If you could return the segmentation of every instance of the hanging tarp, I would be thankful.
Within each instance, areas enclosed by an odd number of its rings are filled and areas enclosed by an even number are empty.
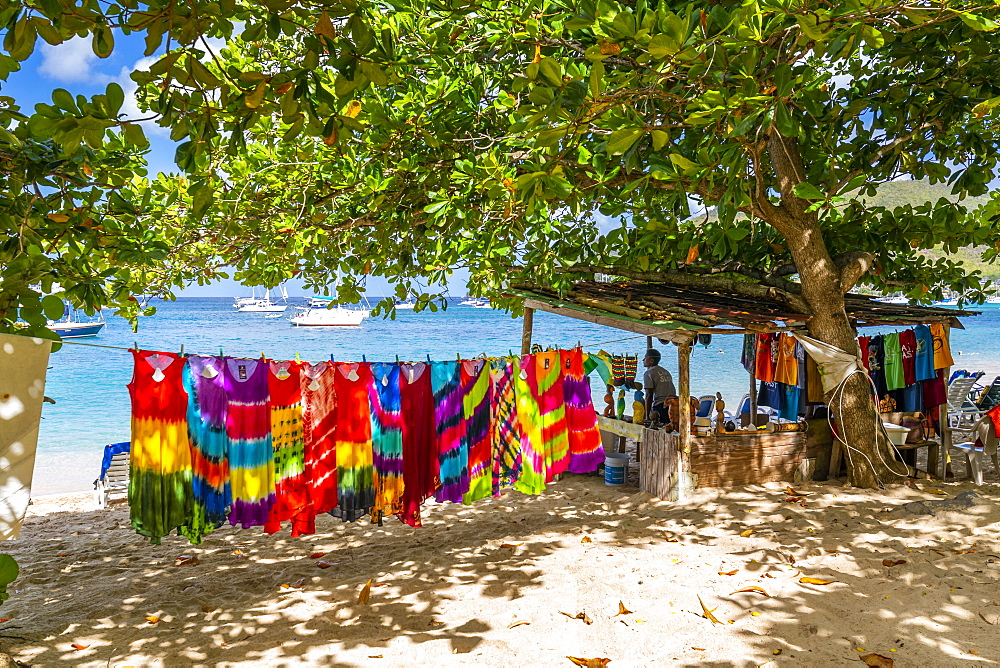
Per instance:
[[[799,341],[818,366],[824,393],[828,393],[838,388],[853,374],[859,371],[866,374],[859,355],[846,352],[834,346],[812,338],[799,332],[792,332],[793,336]]]
[[[5,334],[0,334],[0,540],[17,538],[30,498],[30,492],[51,342],[43,339]]]

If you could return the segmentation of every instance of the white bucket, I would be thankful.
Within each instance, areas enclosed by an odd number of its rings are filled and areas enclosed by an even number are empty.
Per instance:
[[[606,485],[613,486],[624,485],[626,480],[629,461],[629,455],[625,453],[605,453],[605,481]]]
[[[910,432],[910,428],[901,426],[896,424],[883,422],[883,426],[887,433],[891,442],[897,446],[905,444],[907,436]]]

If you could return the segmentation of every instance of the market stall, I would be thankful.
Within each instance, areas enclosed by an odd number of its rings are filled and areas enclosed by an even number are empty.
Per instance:
[[[640,488],[662,498],[677,498],[693,487],[719,487],[804,479],[823,479],[840,471],[843,456],[825,418],[757,428],[758,378],[750,368],[750,421],[727,431],[719,419],[712,429],[693,430],[690,412],[680,409],[676,430],[668,432],[631,424],[614,427],[602,416],[601,429],[633,438],[642,445],[639,458]],[[530,348],[534,309],[653,337],[678,346],[677,392],[680,397],[690,397],[690,354],[698,335],[768,335],[805,333],[807,316],[793,311],[786,302],[768,296],[768,288],[760,286],[760,294],[753,297],[722,290],[702,290],[632,280],[616,282],[581,281],[562,294],[540,288],[521,286],[513,293],[525,299],[525,325],[522,340],[525,352]],[[932,324],[944,332],[945,344],[951,327],[962,327],[958,318],[977,314],[954,309],[887,304],[861,295],[846,295],[847,313],[856,327],[902,327]],[[908,447],[928,447],[928,474],[936,474],[940,442],[928,440]],[[942,424],[947,423],[947,406],[943,399],[934,407]],[[941,437],[947,447],[948,431],[944,430]],[[950,368],[940,373],[947,379]]]

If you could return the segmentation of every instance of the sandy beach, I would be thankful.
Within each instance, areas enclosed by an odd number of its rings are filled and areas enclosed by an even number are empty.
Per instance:
[[[611,658],[611,667],[669,665],[694,666],[861,666],[860,656],[877,652],[903,667],[993,665],[1000,661],[1000,555],[1000,498],[992,471],[986,485],[928,482],[877,493],[845,489],[836,483],[800,485],[804,503],[791,502],[783,484],[724,490],[702,489],[688,503],[665,503],[629,487],[613,489],[594,476],[567,476],[538,498],[512,493],[470,506],[430,504],[421,530],[389,520],[384,527],[323,518],[315,536],[300,538],[227,528],[212,533],[200,547],[173,536],[151,546],[130,530],[126,505],[95,511],[89,494],[35,499],[19,540],[4,545],[23,567],[2,610],[2,650],[31,665],[135,666],[191,664],[385,666],[448,665],[509,666],[572,666],[566,657]],[[969,508],[919,515],[902,507],[913,501],[937,502],[973,488],[978,496]],[[373,580],[367,605],[358,601],[367,580]],[[829,584],[803,584],[802,577],[816,578]],[[713,612],[718,624],[705,617],[701,603]]]

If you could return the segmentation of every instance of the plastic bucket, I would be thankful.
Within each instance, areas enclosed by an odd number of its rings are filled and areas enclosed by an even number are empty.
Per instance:
[[[624,453],[606,453],[605,458],[605,483],[610,486],[625,485],[626,477],[629,461],[629,455]]]

